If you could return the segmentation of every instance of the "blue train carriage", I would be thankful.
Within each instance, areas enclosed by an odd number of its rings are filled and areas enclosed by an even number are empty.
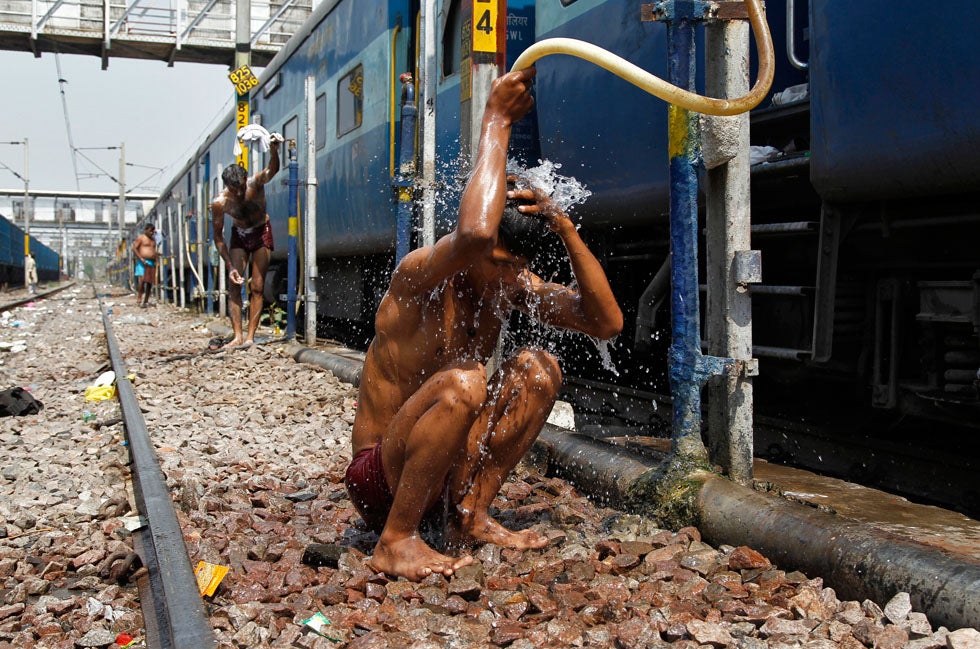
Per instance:
[[[24,286],[24,246],[25,234],[24,230],[0,214],[0,284],[7,286]],[[29,240],[30,249],[34,255],[38,273],[39,282],[52,282],[60,280],[60,255],[36,239],[32,235]]]
[[[977,252],[980,124],[974,117],[980,68],[962,63],[973,59],[967,30],[980,16],[980,5],[971,4],[964,19],[950,20],[939,11],[920,16],[911,2],[849,2],[842,0],[767,2],[766,10],[777,56],[772,94],[751,114],[752,144],[759,159],[752,172],[753,247],[763,251],[764,283],[753,288],[755,356],[761,359],[759,406],[770,413],[808,392],[814,423],[825,413],[827,401],[885,413],[922,415],[977,426],[980,309],[980,256]],[[605,254],[604,262],[630,322],[635,314],[663,324],[661,341],[666,340],[667,313],[643,302],[645,289],[669,252],[663,216],[667,210],[666,106],[597,67],[557,55],[538,63],[537,101],[542,156],[561,163],[595,193],[576,213]],[[661,76],[665,76],[665,30],[662,24],[640,22],[638,4],[622,0],[558,0],[536,3],[536,39],[562,35],[595,43]],[[666,384],[657,357],[639,351],[649,340],[626,330],[613,351],[627,384],[662,389]]]
[[[980,4],[968,3],[954,21],[936,11],[918,13],[912,1],[851,3],[842,0],[811,0],[795,18],[808,29],[809,41],[797,40],[798,54],[808,62],[809,98],[757,111],[753,118],[753,144],[769,146],[781,152],[772,160],[757,166],[753,174],[753,225],[799,223],[808,227],[790,234],[759,236],[765,267],[779,272],[770,284],[800,285],[804,294],[792,297],[760,296],[755,302],[758,344],[797,351],[789,358],[772,358],[761,369],[769,375],[770,397],[778,400],[813,386],[813,401],[869,406],[881,417],[921,416],[975,428],[980,426],[978,391],[980,308],[980,194],[980,124],[976,119],[980,67],[963,63],[974,59],[970,26],[980,19]]]
[[[260,75],[260,84],[250,92],[251,121],[296,142],[300,178],[305,181],[307,171],[305,79],[315,77],[315,155],[317,211],[317,251],[322,299],[317,308],[323,317],[370,323],[376,302],[363,278],[384,275],[375,269],[385,266],[395,242],[395,208],[392,191],[401,87],[396,81],[399,73],[414,70],[415,28],[408,0],[328,0],[320,4],[310,18]],[[210,240],[209,204],[223,187],[220,177],[223,168],[236,162],[233,153],[236,128],[233,113],[216,128],[164,195],[155,212],[161,215],[168,204],[174,209],[180,200],[191,241],[202,230]],[[285,268],[289,217],[297,208],[289,205],[288,171],[289,151],[285,145],[281,148],[282,168],[276,179],[265,187],[276,249],[266,286],[266,301],[276,301],[285,291]],[[250,174],[267,165],[268,153],[253,157]],[[187,272],[188,282],[197,281]],[[300,187],[300,203],[305,192]]]

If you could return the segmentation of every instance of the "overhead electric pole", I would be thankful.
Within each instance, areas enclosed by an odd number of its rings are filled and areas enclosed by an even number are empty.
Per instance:
[[[119,191],[118,222],[118,235],[116,245],[122,240],[122,230],[124,226],[125,210],[125,145],[123,141],[120,146]]]
[[[26,136],[23,141],[24,149],[24,212],[25,234],[24,248],[25,256],[30,252],[30,246],[29,242],[30,236],[30,223],[29,202],[29,142]]]

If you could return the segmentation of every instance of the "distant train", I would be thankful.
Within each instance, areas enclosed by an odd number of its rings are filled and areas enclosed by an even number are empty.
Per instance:
[[[817,423],[836,413],[861,413],[852,423],[896,424],[906,417],[980,429],[980,338],[980,122],[976,113],[980,67],[973,64],[980,3],[958,4],[956,16],[906,0],[769,0],[766,9],[777,55],[773,92],[751,115],[751,141],[763,157],[752,169],[752,246],[763,254],[763,284],[753,286],[754,355],[761,361],[755,389],[757,409]],[[319,328],[356,346],[370,338],[375,309],[387,285],[395,254],[401,141],[409,142],[415,160],[424,138],[416,132],[402,138],[400,73],[417,73],[425,58],[419,43],[419,0],[325,0],[263,72],[251,96],[251,114],[267,128],[298,140],[300,179],[315,165]],[[570,337],[562,354],[567,376],[630,387],[638,394],[665,394],[669,314],[646,290],[669,254],[666,104],[589,63],[555,55],[537,63],[536,108],[514,131],[511,156],[525,163],[552,160],[594,193],[572,213],[606,269],[629,324],[610,350],[616,375],[597,362],[591,341]],[[666,78],[666,28],[662,23],[641,21],[641,2],[622,0],[510,0],[506,12],[506,68],[530,43],[558,35],[592,42]],[[451,226],[460,179],[461,125],[472,88],[468,65],[474,2],[437,2],[435,136],[440,188],[437,233]],[[168,213],[189,232],[207,233],[206,207],[221,188],[220,171],[234,161],[234,113],[209,135],[152,209],[166,234]],[[266,190],[276,246],[266,297],[284,294],[288,193],[282,171]],[[652,427],[662,414],[610,401],[586,404],[605,421]],[[303,136],[307,126],[304,80],[315,77],[315,159],[308,161]],[[204,278],[187,271],[182,289],[189,297],[202,282],[213,288],[216,257],[204,256]],[[420,208],[413,211],[417,245]]]
[[[10,288],[15,287],[23,287],[25,282],[24,267],[24,248],[25,234],[24,230],[14,224],[4,216],[0,214],[0,285]],[[60,256],[31,235],[30,240],[30,249],[34,256],[37,268],[39,282],[57,281],[60,276]]]

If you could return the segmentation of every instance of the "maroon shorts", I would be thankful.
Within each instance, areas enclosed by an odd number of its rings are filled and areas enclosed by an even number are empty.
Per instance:
[[[272,251],[274,250],[273,239],[270,220],[266,220],[263,226],[258,226],[245,230],[236,227],[232,227],[230,242],[230,249],[240,248],[250,253],[255,251],[260,248],[265,247]]]
[[[382,463],[381,442],[374,446],[358,452],[348,467],[345,477],[345,484],[349,497],[369,528],[379,534],[383,529],[393,502],[393,496],[386,480]],[[448,498],[448,485],[444,485],[441,497],[425,514],[423,524],[441,528],[445,526]]]

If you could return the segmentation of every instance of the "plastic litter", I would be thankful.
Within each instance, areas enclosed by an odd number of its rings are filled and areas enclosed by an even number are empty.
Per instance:
[[[229,570],[228,567],[201,561],[200,561],[194,571],[199,590],[202,596],[210,596],[214,594],[218,586]]]
[[[87,423],[96,420],[96,414],[85,409],[82,413],[82,420]]]
[[[318,612],[309,618],[300,622],[305,626],[309,627],[316,633],[324,637],[333,642],[339,642],[338,639],[326,635],[323,630],[332,623],[328,620],[322,613]]]
[[[85,402],[109,400],[115,398],[116,394],[115,379],[116,381],[115,373],[110,370],[100,375],[92,385],[86,388],[85,393]]]
[[[123,632],[116,635],[115,643],[122,649],[129,647],[134,646],[137,641],[138,640],[128,633]]]

